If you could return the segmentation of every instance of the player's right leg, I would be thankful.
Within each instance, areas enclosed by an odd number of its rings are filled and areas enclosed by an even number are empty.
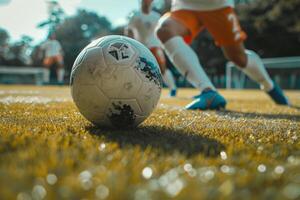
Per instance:
[[[206,74],[203,69],[199,61],[198,57],[191,47],[187,45],[183,39],[183,37],[191,34],[191,30],[183,23],[174,18],[171,12],[171,15],[164,16],[161,20],[156,32],[157,35],[160,40],[165,51],[170,60],[182,75],[186,77],[191,84],[202,92],[198,99],[197,99],[190,104],[185,107],[188,109],[199,109],[203,110],[210,109],[215,109],[224,108],[226,104],[225,99],[218,93]],[[198,23],[196,19],[192,17],[187,21],[191,22]]]
[[[50,66],[52,65],[52,61],[51,57],[46,57],[45,59],[44,57],[43,64],[44,67],[43,72],[43,84],[47,85],[48,83],[49,85],[50,79]]]
[[[56,58],[56,62],[58,66],[57,69],[57,80],[59,85],[63,85],[64,81],[64,77],[65,73],[64,66],[63,57],[59,55],[59,56],[54,57]]]

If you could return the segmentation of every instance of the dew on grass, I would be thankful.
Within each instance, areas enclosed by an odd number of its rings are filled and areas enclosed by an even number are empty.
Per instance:
[[[190,163],[186,163],[183,167],[186,172],[188,172],[193,169],[192,165]]]
[[[215,177],[215,169],[210,167],[203,167],[201,168],[200,168],[196,171],[198,171],[198,177],[201,182],[205,183],[211,180]]]
[[[32,199],[30,195],[24,192],[22,192],[17,195],[17,200],[31,200]]]
[[[33,199],[38,199],[36,200],[43,199],[46,197],[47,193],[47,192],[43,186],[41,185],[35,185],[32,190],[32,195]]]
[[[260,164],[259,166],[258,164],[257,170],[262,173],[266,172],[267,168],[264,164]]]
[[[91,189],[91,188],[93,185],[92,179],[91,181],[92,176],[91,172],[87,170],[86,170],[80,173],[78,178],[79,178],[81,185],[84,190],[88,190]]]
[[[153,171],[150,167],[145,167],[142,171],[142,176],[146,179],[148,179],[152,177]]]
[[[184,187],[185,184],[184,183],[183,179],[179,177],[180,174],[179,169],[178,167],[176,168],[171,169],[164,174],[158,179],[158,183],[163,189],[170,197],[174,197],[178,195]]]
[[[98,148],[99,151],[103,151],[106,147],[106,144],[105,143],[101,143]]]
[[[92,175],[90,171],[86,170],[84,171],[82,171],[79,175],[79,179],[81,180],[85,180],[93,178],[92,177]]]
[[[57,176],[54,174],[48,174],[46,178],[48,184],[53,185],[57,182]]]
[[[186,163],[183,167],[184,171],[186,171],[190,177],[195,177],[197,174],[197,172],[190,163]]]
[[[227,165],[222,165],[220,168],[221,171],[226,174],[234,174],[235,172],[235,168]]]
[[[280,174],[284,173],[285,169],[283,166],[279,165],[280,166],[276,166],[274,170],[274,171],[276,174]]]
[[[95,192],[96,197],[98,197],[100,199],[106,199],[109,195],[109,191],[108,187],[107,187],[104,185],[100,185],[96,187]]]
[[[165,190],[169,196],[174,197],[178,195],[184,187],[184,185],[183,181],[179,178],[175,180],[174,181],[169,183],[166,187]]]
[[[221,150],[220,155],[222,160],[226,160],[227,159],[227,155],[226,152],[222,151]]]
[[[257,153],[262,153],[264,149],[264,147],[263,146],[259,146],[257,149]]]

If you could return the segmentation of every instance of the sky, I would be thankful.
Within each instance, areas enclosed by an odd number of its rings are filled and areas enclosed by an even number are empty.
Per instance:
[[[46,0],[0,0],[0,27],[8,31],[12,42],[13,41],[18,40],[23,34],[28,35],[34,38],[34,42],[39,42],[46,38],[47,32],[46,28],[42,29],[36,28],[37,24],[44,20],[48,18],[47,11],[47,7]],[[58,1],[68,16],[75,14],[76,10],[80,8],[86,9],[91,11],[95,11],[99,15],[105,16],[111,21],[114,26],[120,25],[126,23],[126,18],[131,11],[138,8],[138,4],[139,0],[58,0]]]

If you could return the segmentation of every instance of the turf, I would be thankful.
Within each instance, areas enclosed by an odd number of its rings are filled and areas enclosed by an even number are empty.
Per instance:
[[[178,98],[168,98],[164,89],[159,105],[152,115],[136,130],[117,130],[101,129],[94,126],[81,116],[72,101],[68,87],[1,86],[0,87],[0,199],[142,199],[243,199],[300,199],[300,91],[292,91],[286,92],[294,105],[293,107],[276,106],[263,92],[254,90],[232,91],[220,91],[229,101],[227,111],[186,111],[181,107],[191,101],[192,96],[197,94],[196,90],[180,89]]]

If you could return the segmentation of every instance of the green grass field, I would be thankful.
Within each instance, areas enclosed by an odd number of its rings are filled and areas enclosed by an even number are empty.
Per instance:
[[[167,98],[167,90],[163,91],[161,100],[156,110],[140,127],[134,130],[118,130],[100,129],[94,126],[81,116],[72,101],[68,87],[1,86],[0,88],[0,199],[106,199],[184,199],[300,199],[300,91],[286,92],[295,107],[276,106],[261,90],[220,91],[229,101],[227,111],[185,111],[182,106],[191,101],[191,97],[197,94],[196,90],[180,89],[178,98]]]

